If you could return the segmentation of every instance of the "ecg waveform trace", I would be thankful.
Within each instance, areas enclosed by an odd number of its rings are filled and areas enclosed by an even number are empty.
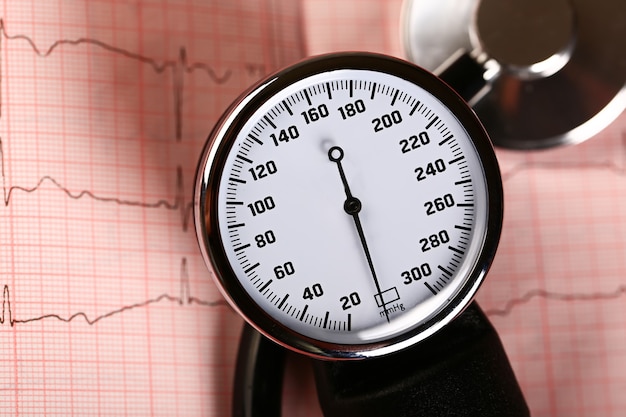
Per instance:
[[[180,219],[183,231],[187,231],[193,209],[193,203],[185,200],[185,183],[181,165],[176,167],[176,188],[174,201],[160,200],[153,203],[134,200],[129,200],[112,197],[107,197],[99,196],[88,190],[83,190],[76,192],[71,191],[58,181],[50,176],[44,176],[40,178],[36,185],[29,187],[25,187],[17,185],[13,186],[7,186],[4,168],[5,164],[5,158],[2,140],[0,137],[0,176],[2,177],[3,199],[5,207],[9,205],[14,192],[19,191],[26,193],[32,193],[36,191],[46,183],[50,183],[64,193],[68,198],[76,200],[87,197],[99,202],[108,203],[113,203],[124,206],[131,206],[152,209],[164,208],[173,211],[180,211]]]
[[[184,74],[190,74],[196,71],[201,71],[207,74],[215,84],[224,84],[232,78],[232,69],[227,69],[220,75],[208,64],[200,62],[189,62],[186,47],[180,46],[177,60],[165,60],[161,61],[121,48],[114,46],[96,39],[83,37],[76,39],[66,39],[56,40],[45,50],[40,49],[31,38],[22,34],[12,35],[8,33],[5,21],[0,18],[0,32],[3,38],[13,41],[21,40],[26,42],[37,56],[44,58],[50,56],[56,49],[65,45],[78,46],[85,44],[95,46],[112,53],[149,65],[155,73],[161,74],[168,70],[172,70],[173,82],[175,133],[176,141],[182,141],[183,124],[182,120],[183,106],[182,93],[184,85]],[[0,53],[3,45],[0,41]],[[2,79],[0,74],[0,84]]]
[[[492,308],[484,312],[489,316],[508,316],[516,307],[529,302],[533,299],[538,298],[549,300],[565,302],[586,301],[597,301],[615,299],[626,295],[626,285],[619,285],[614,291],[604,292],[580,293],[561,293],[548,291],[541,289],[534,289],[528,291],[519,297],[508,300],[502,308]]]
[[[95,317],[91,319],[85,312],[77,312],[68,317],[63,317],[57,314],[47,314],[35,317],[20,319],[13,318],[14,314],[11,305],[11,300],[9,286],[4,284],[3,293],[2,308],[0,316],[0,324],[8,323],[12,327],[18,324],[22,325],[29,323],[36,322],[48,319],[55,319],[59,321],[68,323],[78,318],[82,318],[87,324],[91,326],[104,319],[135,309],[147,307],[151,305],[165,301],[182,305],[188,305],[193,304],[208,307],[217,307],[226,305],[225,300],[211,301],[207,301],[191,295],[187,261],[185,257],[181,258],[180,273],[180,294],[176,296],[164,293],[139,303],[124,306]]]

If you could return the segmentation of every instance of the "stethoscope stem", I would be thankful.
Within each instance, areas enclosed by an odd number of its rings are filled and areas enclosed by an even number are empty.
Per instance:
[[[486,68],[467,52],[463,50],[459,50],[455,55],[440,68],[437,75],[461,96],[466,102],[471,103],[477,99],[488,90],[489,86],[485,77]]]

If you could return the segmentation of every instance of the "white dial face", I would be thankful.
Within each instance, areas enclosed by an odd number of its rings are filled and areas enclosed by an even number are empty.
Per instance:
[[[472,140],[460,122],[444,104],[420,86],[396,76],[372,70],[339,69],[312,75],[283,87],[258,107],[238,130],[219,170],[216,207],[219,238],[235,278],[254,302],[275,321],[308,338],[334,344],[365,344],[388,340],[429,322],[463,290],[469,301],[482,279],[477,263],[484,244],[488,225],[489,198],[483,165]]]

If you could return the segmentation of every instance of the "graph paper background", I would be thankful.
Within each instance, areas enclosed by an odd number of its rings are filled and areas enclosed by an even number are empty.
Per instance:
[[[398,33],[402,1],[346,0],[231,0],[227,1],[175,0],[114,1],[60,0],[0,0],[0,161],[3,202],[0,206],[0,287],[3,291],[0,332],[0,415],[223,416],[230,413],[232,375],[241,321],[224,303],[201,259],[189,215],[193,178],[199,152],[217,117],[238,94],[265,74],[307,55],[344,50],[366,50],[404,56]],[[624,115],[598,136],[580,145],[548,151],[526,153],[498,150],[505,190],[505,218],[500,250],[478,300],[500,333],[533,415],[606,417],[626,415],[626,152],[626,119]],[[319,416],[309,369],[303,360],[292,356],[285,386],[285,416]]]

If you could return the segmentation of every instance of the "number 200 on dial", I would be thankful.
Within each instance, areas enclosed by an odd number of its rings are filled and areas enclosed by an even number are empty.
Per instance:
[[[383,355],[417,343],[444,326],[467,306],[484,278],[496,249],[502,221],[502,195],[500,175],[491,145],[480,123],[464,102],[435,76],[402,60],[371,54],[340,54],[312,58],[266,79],[234,103],[214,129],[200,163],[195,196],[195,219],[203,256],[215,272],[216,282],[229,302],[259,331],[281,344],[313,356],[341,359]]]

